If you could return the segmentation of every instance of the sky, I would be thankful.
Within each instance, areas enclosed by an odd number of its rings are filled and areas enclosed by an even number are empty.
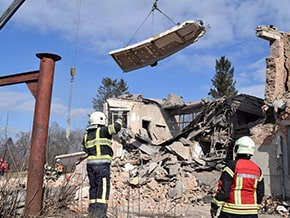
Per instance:
[[[269,54],[269,42],[255,36],[256,27],[260,25],[273,25],[283,32],[289,32],[290,12],[290,0],[284,0],[275,1],[269,0],[161,0],[157,1],[157,6],[163,14],[156,10],[152,13],[153,0],[36,0],[26,0],[13,16],[0,31],[0,77],[7,75],[39,70],[40,60],[36,57],[36,53],[50,53],[59,55],[62,59],[55,64],[50,123],[56,122],[63,128],[67,127],[70,94],[71,92],[71,129],[84,129],[88,123],[88,114],[93,113],[92,101],[95,96],[103,78],[107,77],[118,80],[124,79],[128,86],[130,94],[142,94],[144,98],[153,98],[160,99],[167,98],[168,94],[174,94],[183,97],[184,102],[196,101],[203,98],[207,98],[215,72],[215,63],[222,55],[228,58],[234,68],[234,78],[237,90],[242,93],[264,98],[266,58]],[[109,52],[149,38],[174,26],[174,23],[180,23],[191,19],[202,20],[207,29],[206,33],[199,40],[180,51],[160,61],[156,67],[146,67],[125,73],[121,69],[109,54]],[[12,85],[0,87],[0,131],[5,131],[8,135],[13,135],[20,131],[32,131],[34,106],[35,100],[25,84]],[[0,1],[0,14],[1,16],[13,0]],[[71,85],[70,67],[76,67],[76,74]]]

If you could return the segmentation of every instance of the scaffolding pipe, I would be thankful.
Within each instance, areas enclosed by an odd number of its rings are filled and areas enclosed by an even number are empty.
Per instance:
[[[40,59],[39,79],[38,79],[33,124],[31,144],[28,173],[27,186],[25,206],[25,215],[29,217],[30,216],[35,216],[39,215],[42,205],[43,185],[44,169],[46,149],[49,121],[51,100],[53,83],[54,72],[55,62],[61,59],[61,57],[57,55],[46,53],[40,53],[35,55]]]

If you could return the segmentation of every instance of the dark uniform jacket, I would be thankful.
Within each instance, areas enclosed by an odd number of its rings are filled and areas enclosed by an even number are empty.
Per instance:
[[[115,123],[107,126],[93,127],[89,127],[87,128],[87,132],[84,136],[82,146],[83,146],[83,150],[88,154],[88,163],[100,163],[111,162],[113,156],[112,141],[112,136],[116,134],[121,130],[122,126],[122,121],[123,120],[119,119],[115,121]]]

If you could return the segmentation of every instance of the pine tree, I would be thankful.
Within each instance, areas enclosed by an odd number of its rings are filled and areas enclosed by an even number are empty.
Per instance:
[[[236,96],[238,92],[235,87],[235,83],[236,83],[233,78],[234,72],[234,67],[231,66],[231,62],[224,56],[223,56],[218,60],[216,60],[216,64],[215,69],[216,69],[216,73],[211,81],[213,86],[208,94],[214,98],[219,98],[225,96],[225,97],[229,97]]]
[[[110,78],[103,78],[102,81],[102,85],[98,88],[96,96],[96,98],[93,98],[92,102],[94,110],[98,110],[102,111],[103,109],[103,105],[108,98],[117,97],[123,94],[129,94],[128,87],[125,81],[122,79],[121,78],[119,82],[117,79],[113,80]]]

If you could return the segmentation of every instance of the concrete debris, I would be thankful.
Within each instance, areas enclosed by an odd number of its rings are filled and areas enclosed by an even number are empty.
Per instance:
[[[276,27],[272,25],[266,26],[264,26],[260,25],[262,26],[257,26],[256,31],[256,36],[264,39],[272,41],[273,40],[277,40],[281,39],[281,33],[278,32]]]
[[[0,207],[1,211],[0,216],[4,214],[22,214],[24,211],[26,192],[25,186],[26,180],[22,178],[20,179],[10,178],[6,177],[2,177],[0,180]]]
[[[262,110],[263,100],[255,97],[242,94],[231,98],[222,98],[207,102],[203,102],[203,108],[188,125],[177,134],[160,143],[156,143],[156,141],[151,139],[150,135],[158,135],[151,129],[146,129],[142,128],[137,132],[128,129],[121,131],[120,136],[124,145],[124,149],[131,153],[130,147],[138,148],[143,153],[151,156],[155,154],[159,155],[162,153],[169,153],[173,155],[184,165],[190,165],[196,169],[201,169],[212,168],[217,164],[221,162],[226,158],[231,158],[233,143],[240,136],[249,134],[251,128],[259,123],[263,123],[264,119],[264,115]],[[168,110],[168,102],[166,102],[166,110]],[[154,120],[154,116],[149,119]]]
[[[282,217],[289,217],[290,213],[290,206],[289,204],[290,202],[282,201],[278,199],[275,199],[270,196],[265,196],[263,202],[261,206],[261,213],[270,214],[277,214]]]
[[[209,171],[197,172],[195,171],[187,172],[185,168],[181,171],[177,163],[176,168],[178,173],[168,173],[167,167],[162,167],[157,163],[149,163],[142,166],[125,165],[120,168],[115,165],[112,167],[111,182],[111,197],[109,203],[109,212],[113,214],[123,214],[124,211],[131,211],[131,214],[146,214],[153,214],[160,213],[178,217],[186,217],[189,208],[210,203],[212,194],[214,193],[220,173],[219,171]],[[261,207],[260,214],[278,215],[282,217],[289,217],[289,202],[282,201],[278,199],[274,199],[270,196],[265,196]],[[88,186],[86,179],[76,194],[75,204],[71,206],[72,211],[85,212],[88,205]],[[83,161],[77,168],[85,168],[86,161]]]
[[[175,155],[170,153],[166,149],[162,152],[151,155],[145,154],[135,147],[131,147],[129,152],[125,152],[122,158],[115,158],[112,163],[111,172],[111,195],[109,205],[109,211],[116,210],[121,210],[125,208],[131,211],[141,210],[150,213],[156,212],[161,209],[164,213],[177,215],[181,213],[174,211],[176,210],[184,212],[188,206],[193,207],[196,205],[202,205],[210,202],[211,196],[215,189],[220,172],[218,171],[198,173],[187,169],[188,166],[184,166]],[[69,208],[74,211],[85,213],[88,205],[88,194],[89,186],[87,177],[80,176],[86,174],[86,159],[75,167],[75,171],[72,174],[69,184],[76,186],[75,202]],[[50,186],[54,184],[56,187],[60,187],[60,183],[65,180],[65,175],[62,175],[57,181],[46,184]]]

